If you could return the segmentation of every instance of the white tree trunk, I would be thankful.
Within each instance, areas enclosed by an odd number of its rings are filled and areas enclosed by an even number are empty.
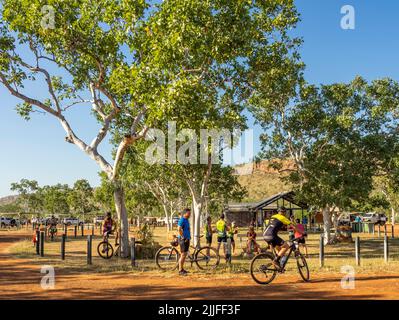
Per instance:
[[[201,203],[196,201],[196,199],[193,199],[193,210],[194,214],[193,219],[194,223],[193,228],[193,245],[196,246],[199,241],[200,237],[200,225],[201,221],[202,205]]]
[[[323,213],[324,231],[324,243],[326,244],[330,243],[331,237],[331,221],[330,210],[329,206],[325,206],[327,207],[323,208]]]
[[[170,227],[169,215],[169,211],[166,205],[164,203],[162,206],[164,211],[165,217],[165,223],[167,227],[167,231],[169,232],[171,230]]]
[[[168,222],[168,227],[169,231],[173,230],[173,222],[174,212],[172,207],[171,206],[170,213],[170,214]]]
[[[333,215],[333,225],[335,229],[335,233],[337,233],[338,223],[338,216],[339,216],[338,214],[334,212]]]
[[[125,200],[124,191],[121,186],[116,186],[114,192],[114,196],[115,204],[118,220],[120,223],[120,238],[121,258],[125,258],[129,257],[130,250],[129,245],[129,238],[128,223],[127,210],[125,204]]]

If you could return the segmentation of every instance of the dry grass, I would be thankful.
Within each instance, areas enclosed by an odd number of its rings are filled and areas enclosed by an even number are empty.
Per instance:
[[[47,263],[70,272],[127,272],[136,273],[147,272],[171,278],[176,272],[158,272],[153,259],[149,260],[138,260],[135,268],[131,267],[130,260],[113,257],[109,260],[105,260],[97,255],[97,246],[101,239],[98,235],[93,237],[93,265],[86,265],[86,237],[68,238],[66,245],[66,261],[61,261],[60,256],[60,238],[53,242],[46,241],[45,246],[45,258],[40,258],[35,255],[35,249],[30,241],[24,240],[17,243],[10,247],[9,251],[19,257],[26,258]],[[383,236],[362,233],[353,235],[361,237],[361,266],[355,266],[354,243],[342,243],[325,247],[325,265],[321,269],[319,263],[319,234],[309,234],[307,242],[309,253],[308,263],[312,274],[325,274],[333,272],[341,272],[341,267],[348,265],[354,267],[357,273],[377,273],[383,271],[387,273],[399,273],[399,239],[390,239],[390,255],[388,264],[384,263],[383,250]],[[230,277],[234,273],[247,273],[249,270],[250,258],[244,258],[241,254],[245,245],[245,238],[241,244],[237,238],[236,243],[236,254],[233,258],[233,262],[231,266],[226,265],[222,259],[219,267],[210,273],[216,278]],[[167,245],[172,237],[173,232],[166,233],[164,228],[155,228],[154,239],[163,245]],[[288,264],[287,273],[297,273],[295,262],[293,258]],[[198,270],[194,264],[190,271],[200,277],[204,272]],[[287,239],[288,235],[283,233],[282,237]],[[133,229],[130,236],[136,235]],[[263,245],[263,240],[259,239],[259,243]],[[240,230],[241,234],[245,230]]]

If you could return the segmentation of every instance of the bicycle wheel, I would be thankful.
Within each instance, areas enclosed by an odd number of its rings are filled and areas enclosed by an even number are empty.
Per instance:
[[[112,246],[109,242],[105,241],[101,241],[103,242],[100,242],[97,248],[97,253],[98,251],[99,256],[105,259],[109,259],[113,256],[114,250]]]
[[[305,257],[300,253],[296,255],[296,258],[298,270],[302,278],[305,282],[309,281],[310,277],[310,274],[309,270]]]
[[[272,282],[276,276],[278,271],[272,263],[274,258],[273,254],[269,253],[265,253],[255,256],[252,260],[250,266],[250,270],[251,276],[256,283],[264,285]]]
[[[158,250],[155,256],[155,261],[158,268],[164,271],[172,271],[176,269],[178,265],[179,255],[179,253],[176,248],[175,248],[171,246],[166,246],[168,247],[163,247]]]
[[[194,258],[197,265],[199,269],[204,270],[212,270],[216,268],[219,264],[220,260],[219,254],[218,256],[216,249],[215,249],[211,247],[207,246],[199,249],[196,253]]]

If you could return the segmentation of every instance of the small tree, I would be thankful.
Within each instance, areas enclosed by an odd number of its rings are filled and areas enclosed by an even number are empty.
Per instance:
[[[34,213],[34,214],[38,213],[38,210],[42,208],[43,204],[43,200],[40,196],[39,187],[38,182],[34,180],[22,179],[20,182],[11,184],[11,191],[15,191],[19,194],[18,201],[22,206],[23,210],[27,213]]]
[[[88,181],[84,179],[80,179],[75,182],[73,187],[69,193],[67,199],[70,209],[76,213],[84,215],[90,212],[94,209],[93,196],[93,190]]]

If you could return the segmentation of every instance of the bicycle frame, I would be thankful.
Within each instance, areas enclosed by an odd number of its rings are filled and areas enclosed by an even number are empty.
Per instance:
[[[281,267],[280,273],[281,272],[285,271],[285,267],[289,260],[293,251],[295,251],[299,250],[298,243],[297,241],[301,238],[297,238],[297,239],[292,240],[292,243],[289,248],[288,254],[285,255],[286,259]],[[277,252],[275,248],[276,247],[272,247],[274,256],[277,256],[278,253]]]

